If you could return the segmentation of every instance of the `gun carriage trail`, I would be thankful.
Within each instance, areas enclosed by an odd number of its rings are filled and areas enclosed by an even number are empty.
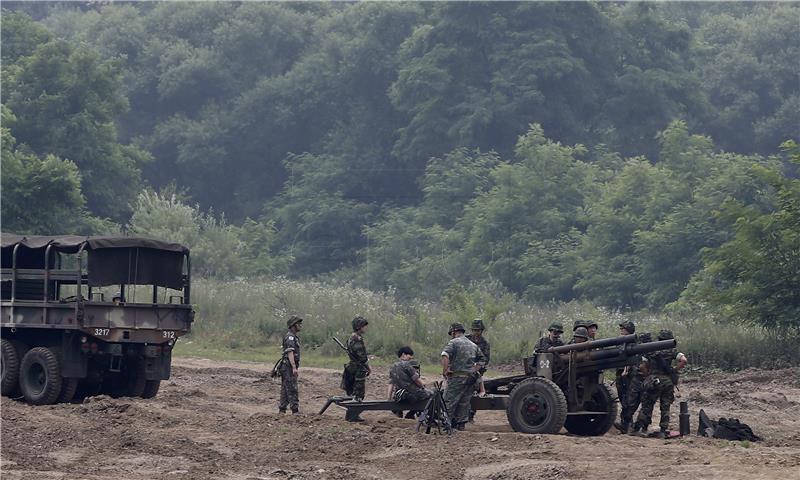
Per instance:
[[[2,398],[2,470],[4,479],[316,479],[540,479],[590,479],[624,475],[631,478],[758,479],[798,478],[800,474],[800,419],[791,413],[800,405],[800,368],[771,371],[751,370],[686,377],[680,385],[680,399],[690,401],[692,435],[667,441],[619,435],[613,430],[600,438],[566,435],[530,435],[512,432],[504,411],[482,411],[475,423],[450,437],[414,433],[415,421],[396,418],[388,412],[363,412],[366,422],[356,425],[343,421],[340,408],[332,407],[321,416],[316,414],[329,395],[338,393],[340,370],[301,367],[299,381],[302,415],[279,415],[276,408],[281,383],[270,378],[271,365],[176,357],[171,375],[155,399],[91,397],[84,403],[35,406]],[[733,442],[696,436],[698,409],[703,408],[711,418],[736,417],[750,425],[765,441],[756,443]],[[376,367],[367,381],[367,392],[382,392],[389,375],[386,367]],[[618,456],[635,456],[638,470],[632,474]],[[427,385],[439,379],[432,371],[422,373]],[[507,366],[502,374],[514,373],[515,369]],[[673,428],[677,429],[677,416],[673,416]]]

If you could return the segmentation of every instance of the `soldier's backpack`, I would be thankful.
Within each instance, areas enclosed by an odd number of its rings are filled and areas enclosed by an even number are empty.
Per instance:
[[[721,418],[717,421],[710,420],[702,409],[700,411],[700,419],[698,429],[698,435],[722,439],[737,441],[758,441],[762,439],[754,433],[749,425],[742,423],[737,418]]]

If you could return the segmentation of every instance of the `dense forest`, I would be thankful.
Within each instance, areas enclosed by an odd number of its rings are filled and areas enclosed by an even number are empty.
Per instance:
[[[22,233],[126,233],[158,236],[191,245],[198,274],[219,278],[280,275],[348,282],[409,297],[438,298],[445,292],[481,284],[498,287],[534,304],[582,299],[620,309],[704,308],[732,321],[755,321],[777,330],[800,329],[800,56],[800,5],[790,3],[452,2],[420,3],[88,2],[2,2],[2,229]]]

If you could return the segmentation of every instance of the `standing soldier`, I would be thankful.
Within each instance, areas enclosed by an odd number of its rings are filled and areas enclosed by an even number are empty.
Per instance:
[[[628,402],[627,400],[630,383],[636,376],[636,372],[632,371],[637,367],[627,366],[623,369],[617,369],[615,381],[619,401],[621,406],[620,419],[620,423],[615,425],[622,433],[627,433],[630,424],[630,420],[632,413],[628,413]],[[625,321],[619,324],[619,328],[620,336],[631,335],[635,333],[635,324],[631,321]]]
[[[561,346],[565,344],[560,338],[563,333],[563,327],[561,324],[554,322],[548,328],[548,335],[540,338],[535,347],[534,353],[542,353],[547,351],[550,347]]]
[[[448,332],[452,338],[445,347],[441,354],[442,374],[448,380],[444,398],[454,428],[458,430],[464,430],[469,415],[470,403],[475,383],[480,375],[479,371],[485,363],[485,358],[479,347],[464,336],[465,328],[461,323],[453,323]]]
[[[471,329],[471,334],[465,337],[477,345],[485,357],[485,363],[479,372],[481,376],[479,380],[476,383],[474,390],[482,396],[486,394],[483,380],[484,382],[483,376],[490,360],[490,344],[482,334],[485,330],[485,326],[481,319],[476,319],[472,322]],[[474,419],[475,411],[470,408],[469,421],[473,423]]]
[[[660,430],[657,435],[658,438],[666,438],[668,435],[670,419],[670,408],[674,400],[674,392],[678,379],[678,373],[687,363],[685,355],[679,353],[674,349],[655,352],[647,356],[649,370],[649,374],[644,382],[644,394],[642,400],[642,406],[631,434],[644,435],[652,419],[652,414],[655,402],[659,401],[660,411]],[[674,338],[672,332],[668,330],[661,330],[657,338],[660,341]],[[673,360],[677,361],[677,368],[673,368],[672,364]]]
[[[294,315],[287,320],[288,331],[284,337],[282,342],[283,358],[280,371],[281,375],[281,393],[279,407],[279,413],[285,413],[288,405],[293,414],[299,414],[298,376],[300,363],[300,343],[297,334],[301,329],[303,320],[301,317]]]
[[[369,322],[361,316],[356,316],[352,321],[353,334],[349,337],[347,344],[347,348],[350,358],[350,362],[345,366],[348,376],[353,380],[348,385],[347,394],[352,397],[357,401],[362,401],[365,396],[365,386],[366,378],[371,373],[371,369],[368,363],[368,356],[363,337],[366,331]],[[354,422],[363,421],[358,414],[351,414],[349,408],[345,416],[346,420]]]

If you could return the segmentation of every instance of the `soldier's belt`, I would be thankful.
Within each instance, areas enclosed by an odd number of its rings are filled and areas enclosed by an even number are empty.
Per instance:
[[[453,372],[451,376],[458,377],[467,377],[471,375],[473,373],[470,371],[461,371],[457,372]]]

